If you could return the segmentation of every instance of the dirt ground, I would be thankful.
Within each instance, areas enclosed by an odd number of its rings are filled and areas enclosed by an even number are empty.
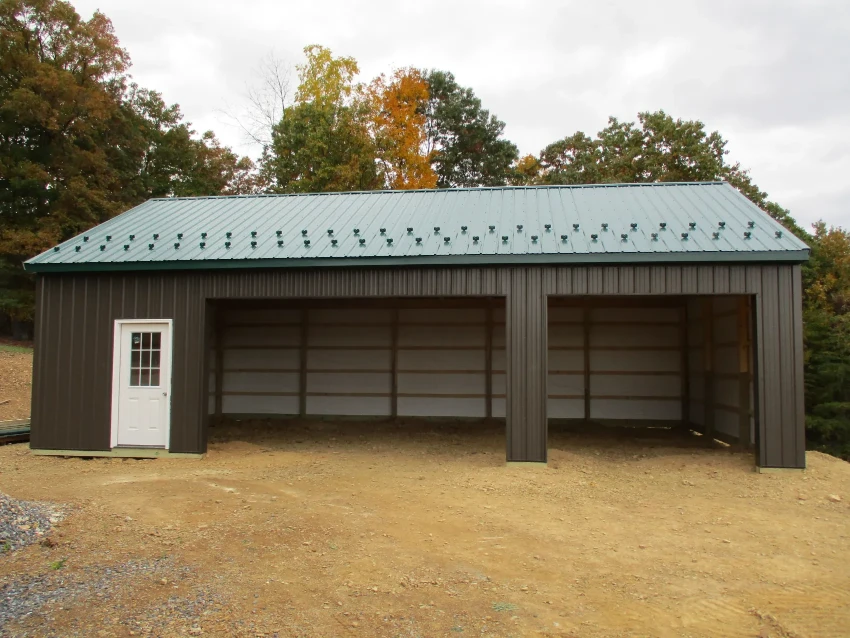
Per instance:
[[[552,432],[548,467],[505,466],[502,429],[464,424],[281,422],[215,427],[209,453],[203,460],[134,460],[37,457],[22,443],[0,448],[0,490],[17,498],[70,504],[71,508],[46,545],[37,544],[0,556],[0,590],[18,592],[31,613],[0,630],[0,636],[44,636],[616,636],[834,637],[850,635],[850,463],[811,452],[806,473],[754,474],[751,457],[705,445],[698,437],[655,430],[615,434],[581,431]]]
[[[25,350],[19,347],[7,347],[6,343],[0,341],[0,421],[27,418],[30,414],[32,361],[33,357],[31,350]]]

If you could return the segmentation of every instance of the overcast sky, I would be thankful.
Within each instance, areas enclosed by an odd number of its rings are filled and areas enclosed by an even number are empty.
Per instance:
[[[402,66],[451,70],[462,85],[471,86],[487,108],[507,123],[506,134],[525,153],[537,154],[544,145],[580,130],[592,135],[605,126],[609,115],[633,121],[638,111],[663,109],[678,119],[700,119],[727,139],[730,160],[750,169],[755,182],[805,226],[818,219],[850,228],[850,4],[849,0],[565,1],[432,0],[428,2],[324,0],[292,1],[272,0],[70,0],[85,19],[97,8],[113,20],[118,37],[133,59],[132,76],[142,85],[162,92],[167,102],[177,102],[198,131],[210,129],[238,152],[255,156],[257,151],[221,112],[240,109],[259,62],[271,52],[293,65],[302,61],[302,47],[313,42],[330,47],[336,55],[354,56],[361,65],[361,81]]]

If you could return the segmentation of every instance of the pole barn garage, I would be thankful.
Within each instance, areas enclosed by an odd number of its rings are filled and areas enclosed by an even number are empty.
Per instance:
[[[144,456],[205,453],[211,416],[317,416],[505,418],[508,462],[546,462],[548,419],[608,424],[681,426],[753,450],[759,468],[801,468],[805,466],[801,266],[808,256],[807,246],[725,182],[527,187],[157,199],[145,203],[26,262],[26,269],[38,274],[31,447],[37,453]]]

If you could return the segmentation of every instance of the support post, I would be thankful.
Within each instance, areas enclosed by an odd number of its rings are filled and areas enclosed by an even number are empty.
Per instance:
[[[303,308],[301,312],[300,322],[299,383],[299,414],[302,418],[306,416],[307,410],[307,363],[309,327],[309,309]]]
[[[705,435],[710,438],[714,437],[715,411],[714,371],[713,304],[713,299],[708,298],[703,301],[704,355],[704,407]]]
[[[516,268],[508,271],[507,278],[506,319],[506,356],[507,360],[506,379],[507,392],[506,411],[506,449],[508,462],[547,462],[547,374],[548,342],[547,299],[543,285],[543,274],[540,268]]]
[[[399,327],[399,310],[395,309],[393,312],[391,328],[391,416],[393,420],[398,416],[398,349]]]
[[[584,419],[586,423],[590,420],[590,408],[591,394],[590,383],[591,379],[590,372],[590,308],[586,306],[583,309],[582,321],[583,335],[583,367],[584,389]]]
[[[737,333],[738,351],[739,393],[739,444],[742,450],[748,450],[751,443],[750,438],[751,434],[750,421],[751,414],[750,393],[751,368],[750,363],[751,340],[749,319],[750,315],[749,297],[741,297],[738,301]]]
[[[214,413],[217,420],[222,416],[223,406],[223,334],[225,327],[222,309],[220,306],[216,305],[214,310],[215,314],[214,327],[214,346],[215,350],[214,369]]]
[[[688,337],[689,323],[688,308],[687,303],[681,307],[679,312],[680,332],[679,336],[680,354],[681,395],[682,399],[682,426],[689,429],[691,420],[690,415],[690,380],[689,357],[689,341]]]
[[[492,301],[488,301],[486,313],[485,359],[485,384],[486,406],[485,414],[487,419],[492,419],[493,387],[492,381],[493,369],[493,358],[492,354],[493,346],[493,308]]]

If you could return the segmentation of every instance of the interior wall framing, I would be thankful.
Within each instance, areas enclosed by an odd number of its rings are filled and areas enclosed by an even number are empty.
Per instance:
[[[214,372],[210,378],[210,406],[222,405],[221,414],[234,416],[299,415],[300,378],[305,378],[306,416],[371,416],[476,417],[505,416],[504,323],[504,300],[488,299],[475,302],[435,298],[414,303],[361,300],[348,300],[316,306],[308,301],[292,301],[247,308],[242,304],[219,303],[216,311],[222,349],[222,382],[217,384]],[[220,355],[214,348],[209,357],[217,361]],[[496,338],[489,332],[494,325]]]
[[[688,303],[688,340],[689,380],[691,388],[690,405],[691,427],[710,436],[747,448],[756,443],[755,390],[752,297],[743,295],[702,298],[689,298]]]

